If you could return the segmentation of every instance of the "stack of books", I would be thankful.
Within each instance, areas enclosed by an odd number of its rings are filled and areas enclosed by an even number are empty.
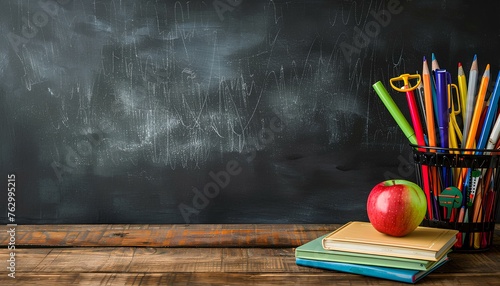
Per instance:
[[[345,272],[409,283],[415,283],[448,261],[448,254],[456,241],[457,230],[423,227],[419,227],[405,237],[394,237],[378,232],[370,223],[353,221],[346,224],[329,234],[322,236],[296,248],[295,255],[297,265]]]

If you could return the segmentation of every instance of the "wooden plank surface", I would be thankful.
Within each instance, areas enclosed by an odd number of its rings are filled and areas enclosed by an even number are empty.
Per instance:
[[[221,283],[225,285],[276,285],[280,284],[319,285],[325,283],[337,285],[346,284],[391,285],[390,281],[331,271],[296,266],[294,255],[294,248],[156,248],[134,247],[79,247],[75,248],[30,248],[17,250],[17,277],[15,281],[19,285],[67,285],[74,283],[81,285],[210,285]],[[477,285],[499,285],[500,273],[498,253],[484,252],[480,254],[451,253],[449,262],[421,281],[418,285]],[[7,273],[3,268],[0,272],[0,285],[14,281],[7,277]]]
[[[156,225],[113,224],[109,225],[20,225],[16,227],[16,246],[48,246],[57,247],[90,246],[133,246],[156,247],[238,247],[243,246],[266,247],[295,247],[303,244],[321,235],[326,234],[338,228],[339,224],[306,224],[302,225],[292,224],[238,224],[216,225],[209,224],[191,225]],[[0,246],[6,246],[10,238],[9,233],[0,230]],[[494,244],[500,244],[500,225],[495,226]]]
[[[29,273],[19,277],[16,285],[75,285],[94,286],[99,285],[116,286],[131,285],[129,286],[150,285],[199,286],[220,285],[242,286],[255,285],[276,285],[280,286],[289,285],[311,286],[328,285],[410,285],[402,283],[397,283],[385,280],[343,273],[322,271],[321,273],[298,273],[294,274],[284,273],[187,273],[63,273]],[[454,285],[499,285],[499,274],[492,275],[486,274],[458,274],[454,276],[444,273],[434,273],[422,280],[415,285],[437,285],[441,286]],[[0,278],[0,283],[8,283],[8,280]]]
[[[192,225],[156,225],[113,224],[109,225],[19,225],[16,229],[16,246],[59,246],[63,247],[72,246],[134,246],[157,247],[213,247],[217,246],[230,247],[248,246],[259,247],[295,247],[336,229],[339,225],[315,224],[296,225],[288,224],[237,224],[215,225],[208,224]],[[5,246],[9,241],[9,234],[4,231],[0,231],[0,245]]]
[[[16,227],[16,246],[40,246],[59,247],[82,246],[133,246],[156,247],[242,247],[296,247],[322,235],[330,232],[338,228],[339,224],[306,224],[302,225],[292,224],[238,224],[216,225],[209,224],[191,225],[157,225],[112,224],[108,225],[20,225]],[[6,231],[0,231],[0,246],[6,246],[10,238]],[[500,244],[500,225],[496,224],[495,229],[494,244]]]
[[[297,266],[295,263],[294,248],[152,248],[120,247],[84,247],[82,248],[42,248],[22,249],[16,250],[17,264],[17,270],[21,273],[35,272],[39,273],[104,272],[158,273],[169,272],[177,273],[194,272],[252,273],[256,272],[265,273],[292,273],[317,272],[316,269]],[[500,261],[498,252],[489,252],[472,254],[453,252],[449,255],[450,261],[438,271],[448,273],[470,273],[495,274],[500,275]],[[1,269],[4,273],[7,269]]]

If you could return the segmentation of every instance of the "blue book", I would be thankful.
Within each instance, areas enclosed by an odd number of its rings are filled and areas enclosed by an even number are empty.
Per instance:
[[[408,283],[415,283],[448,261],[448,257],[445,256],[430,268],[424,271],[404,269],[376,266],[335,262],[308,259],[296,258],[296,265],[302,266],[318,268],[361,275],[379,278],[401,282]]]

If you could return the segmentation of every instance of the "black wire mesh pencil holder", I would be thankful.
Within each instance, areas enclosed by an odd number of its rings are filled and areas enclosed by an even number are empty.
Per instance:
[[[431,227],[454,229],[458,230],[457,241],[453,248],[458,251],[479,251],[486,250],[492,245],[493,241],[500,185],[500,150],[484,150],[428,147],[412,145],[417,183],[425,191],[428,198],[428,210],[425,218],[421,225]]]

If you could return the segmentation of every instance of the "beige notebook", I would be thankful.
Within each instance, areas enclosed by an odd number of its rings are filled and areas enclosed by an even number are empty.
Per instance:
[[[344,225],[325,237],[322,242],[324,249],[369,254],[427,260],[431,261],[435,261],[451,248],[456,241],[457,230],[423,227],[418,227],[411,233],[403,237],[396,237],[387,235],[379,232],[368,222],[360,222],[354,221]]]

